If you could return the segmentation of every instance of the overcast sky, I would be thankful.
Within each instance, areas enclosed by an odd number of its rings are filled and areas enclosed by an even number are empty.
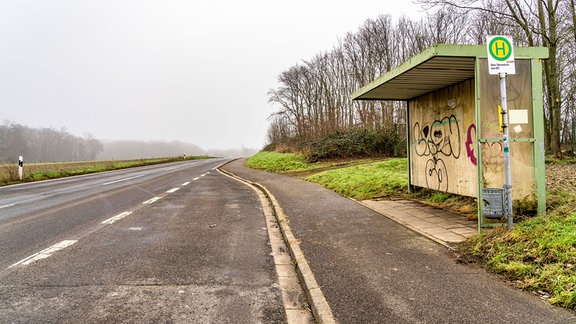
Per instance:
[[[72,134],[82,136],[88,133],[101,140],[177,140],[195,144],[205,149],[227,149],[243,147],[259,149],[266,143],[267,117],[276,110],[268,102],[268,89],[276,88],[278,74],[316,54],[332,49],[347,32],[355,33],[366,19],[388,13],[396,19],[403,15],[416,19],[423,16],[418,7],[407,0],[295,0],[285,1],[231,0],[217,1],[169,0],[0,0],[0,123],[8,121],[32,127],[66,128]]]

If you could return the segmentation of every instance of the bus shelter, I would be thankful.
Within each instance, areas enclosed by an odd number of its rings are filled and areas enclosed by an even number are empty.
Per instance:
[[[502,204],[501,191],[505,183],[503,140],[501,126],[501,115],[498,108],[501,101],[499,75],[489,74],[487,47],[480,45],[456,45],[440,44],[429,48],[356,91],[353,95],[353,100],[383,100],[404,101],[408,104],[406,116],[409,188],[420,187],[477,198],[478,204],[478,228],[501,225],[498,204]],[[507,76],[507,93],[509,144],[513,204],[514,210],[528,210],[544,215],[546,208],[545,196],[544,127],[542,80],[542,59],[548,58],[548,49],[543,47],[514,47],[515,74]]]

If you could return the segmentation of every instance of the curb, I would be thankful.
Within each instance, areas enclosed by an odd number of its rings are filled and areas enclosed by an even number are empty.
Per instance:
[[[306,295],[309,301],[316,322],[321,324],[338,323],[335,318],[329,305],[301,249],[298,241],[295,237],[289,225],[286,215],[276,199],[263,185],[244,179],[230,172],[223,170],[219,167],[218,171],[258,190],[262,191],[271,204],[277,221],[291,256],[295,264],[297,273]]]

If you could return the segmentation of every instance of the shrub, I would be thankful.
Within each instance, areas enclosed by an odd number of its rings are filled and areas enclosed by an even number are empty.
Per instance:
[[[382,132],[371,131],[364,129],[356,129],[348,131],[340,131],[318,139],[310,140],[306,143],[307,150],[306,157],[309,162],[315,162],[323,159],[368,157],[377,155],[396,156],[400,152],[406,152],[399,148],[398,140],[393,138]]]

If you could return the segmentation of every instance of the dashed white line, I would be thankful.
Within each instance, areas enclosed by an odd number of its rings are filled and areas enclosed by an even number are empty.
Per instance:
[[[101,185],[107,185],[124,181],[126,181],[141,177],[144,175],[138,175],[136,176],[130,177],[117,180],[104,183]]]
[[[123,212],[106,220],[102,222],[102,224],[106,224],[108,225],[112,224],[117,221],[131,214],[133,212]]]
[[[72,245],[78,241],[76,240],[65,240],[52,246],[11,265],[10,268],[19,265],[27,265],[33,262],[50,257],[54,253]],[[123,212],[103,221],[102,224],[110,225],[133,213],[131,212]],[[103,183],[102,185],[107,185],[137,178],[144,175],[139,175],[137,176],[131,177]],[[157,196],[143,202],[144,205],[153,203],[163,198]],[[169,193],[173,193],[179,190],[181,188],[173,188],[165,192]],[[198,180],[211,172],[207,172],[195,178],[192,181]],[[0,209],[17,205],[15,204],[0,205]],[[141,230],[141,227],[131,227],[130,230]],[[191,182],[189,181],[182,184],[182,186],[188,186]]]
[[[162,198],[160,197],[154,197],[142,203],[143,204],[150,204],[155,202],[159,200],[160,199]]]
[[[27,265],[31,263],[42,259],[47,258],[52,255],[52,254],[65,248],[72,245],[78,241],[76,240],[65,240],[52,246],[28,257],[10,266],[13,267],[19,265]]]

